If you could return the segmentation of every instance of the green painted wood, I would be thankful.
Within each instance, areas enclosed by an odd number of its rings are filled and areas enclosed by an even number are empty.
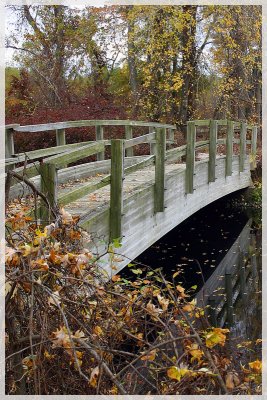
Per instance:
[[[101,125],[99,125],[95,127],[96,137],[96,141],[103,141],[104,139],[104,127]],[[97,161],[101,161],[105,159],[105,152],[103,151],[99,153],[97,153]]]
[[[14,128],[12,127],[6,127],[5,130],[5,158],[10,158],[14,153]],[[14,169],[15,165],[15,163],[9,163],[9,164],[6,168],[6,170],[9,170]]]
[[[216,163],[217,143],[217,121],[215,120],[211,120],[210,124],[209,139],[209,156],[208,177],[208,181],[211,182],[215,182],[215,173]]]
[[[124,143],[125,149],[127,149],[136,145],[140,144],[154,140],[155,140],[155,133],[153,132],[146,134],[138,137],[127,140]],[[164,127],[163,129],[165,129]]]
[[[99,182],[86,184],[79,188],[71,191],[59,197],[58,200],[59,205],[63,206],[79,199],[101,188],[110,184],[110,174],[109,176],[103,179]]]
[[[186,194],[192,194],[193,192],[194,178],[195,154],[196,132],[196,126],[194,121],[188,121],[187,124],[187,144],[186,159],[186,163],[185,190]]]
[[[225,175],[227,176],[231,176],[232,174],[232,170],[233,150],[233,142],[234,126],[234,122],[232,121],[228,121],[227,126],[226,146],[226,166]]]
[[[168,124],[164,124],[153,122],[136,121],[124,120],[80,120],[78,121],[68,121],[52,123],[44,124],[33,125],[19,126],[13,129],[16,130],[14,131],[31,133],[32,132],[42,132],[60,129],[64,129],[77,127],[96,126],[100,125],[107,126],[124,126],[129,125],[127,126],[146,127],[153,126],[176,129],[175,125]]]
[[[130,166],[124,169],[124,175],[127,175],[137,171],[141,169],[142,168],[146,167],[153,164],[155,161],[155,156],[153,155],[151,155],[144,160],[136,164]]]
[[[225,276],[225,286],[226,302],[227,318],[227,322],[228,326],[231,326],[233,323],[233,295],[232,278],[232,274],[230,273],[226,273]]]
[[[132,139],[133,137],[133,130],[132,126],[126,125],[125,128],[125,139],[128,140]],[[131,157],[134,156],[134,151],[133,147],[129,147],[131,148],[126,148],[125,152],[125,156],[127,157]]]
[[[56,165],[47,163],[40,164],[41,187],[41,191],[46,197],[50,205],[50,208],[55,208],[57,201],[57,172]],[[41,198],[40,217],[41,220],[44,225],[48,223],[52,220],[52,216],[51,211],[47,207],[43,200]]]
[[[56,142],[57,146],[62,146],[66,144],[66,142],[65,129],[57,129],[56,132]]]
[[[121,238],[122,234],[122,223],[123,201],[123,196],[124,162],[124,141],[119,139],[111,139],[111,178],[110,201],[110,241]]]
[[[42,149],[30,151],[23,153],[16,153],[16,158],[17,162],[21,162],[25,161],[25,157],[28,160],[32,160],[58,154],[63,153],[74,148],[79,148],[88,144],[95,144],[95,141],[85,141],[87,142],[82,142],[70,144]]]
[[[210,120],[208,119],[206,120],[201,120],[187,121],[190,122],[194,122],[195,124],[195,126],[207,126],[207,128],[210,124]]]
[[[241,124],[240,137],[240,146],[239,165],[239,171],[242,172],[244,171],[244,165],[246,157],[246,139],[247,127],[245,122],[242,122]]]
[[[166,128],[156,128],[156,140],[155,163],[155,179],[154,202],[154,211],[155,213],[164,211],[164,206],[165,172],[165,167],[166,145]]]
[[[105,150],[105,144],[102,142],[94,142],[96,143],[86,145],[81,147],[77,149],[74,149],[59,155],[53,156],[50,157],[46,159],[46,162],[55,164],[56,165],[61,168],[67,163],[71,163],[98,153]]]
[[[169,149],[166,152],[166,160],[169,161],[173,161],[177,160],[181,157],[185,155],[186,155],[186,151],[187,145],[184,145],[177,148]]]
[[[150,155],[155,155],[156,153],[156,142],[154,141],[152,142],[150,142]],[[149,127],[149,133],[155,132],[155,129],[157,128],[153,127]]]
[[[251,165],[251,170],[255,170],[255,169],[257,165],[256,159],[257,147],[257,126],[253,126],[252,128],[251,145],[251,156],[252,160]]]

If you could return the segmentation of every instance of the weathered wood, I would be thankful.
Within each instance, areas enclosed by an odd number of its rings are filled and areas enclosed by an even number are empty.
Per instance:
[[[247,127],[245,122],[242,122],[241,124],[240,137],[240,150],[239,167],[239,171],[242,172],[244,171],[244,164],[246,156],[246,139]]]
[[[231,176],[232,174],[232,170],[233,150],[233,140],[234,126],[234,122],[232,121],[228,121],[227,126],[226,146],[226,166],[225,175],[227,176]]]
[[[125,128],[125,139],[128,140],[133,138],[133,130],[132,126],[126,125]],[[125,156],[127,157],[131,157],[135,154],[134,153],[133,147],[129,147],[131,148],[126,148],[125,152]]]
[[[186,151],[187,145],[184,145],[177,148],[169,149],[166,152],[166,160],[168,161],[172,161],[179,160],[182,156],[186,155]]]
[[[114,239],[120,239],[122,235],[122,223],[123,201],[123,196],[124,162],[124,141],[119,139],[112,139],[111,142],[111,178],[110,201],[110,239],[111,243]]]
[[[174,142],[174,129],[172,129],[168,128],[167,131],[167,139],[172,142]]]
[[[40,158],[46,157],[66,152],[75,148],[79,148],[86,145],[91,144],[95,144],[95,141],[85,141],[87,142],[82,142],[70,144],[59,146],[52,147],[44,149],[35,150],[22,153],[16,153],[16,162],[24,162],[26,158],[26,160],[34,160]]]
[[[52,163],[58,165],[56,166],[61,167],[63,166],[67,163],[71,163],[84,158],[100,152],[104,151],[105,145],[103,142],[97,142],[95,143],[86,145],[81,147],[77,149],[71,150],[62,154],[50,157],[46,159],[46,162]]]
[[[155,213],[164,211],[164,196],[165,186],[164,188],[165,182],[165,167],[166,145],[166,128],[156,128],[156,140],[155,163],[155,179],[154,202],[154,211]]]
[[[135,172],[140,169],[153,164],[155,161],[155,157],[156,156],[152,155],[150,156],[138,163],[130,166],[124,169],[124,175],[127,175],[131,173]]]
[[[13,137],[14,130],[14,126],[10,126],[12,127],[6,127],[5,130],[5,158],[10,158],[14,153],[14,135]],[[7,165],[6,169],[9,170],[13,169],[15,165],[14,163]]]
[[[155,141],[151,141],[150,144],[150,155],[155,155],[156,151],[156,143]],[[149,127],[149,133],[155,132],[155,127]]]
[[[138,137],[127,140],[126,140],[124,144],[126,150],[127,149],[133,146],[154,140],[155,140],[155,133],[153,132],[146,134]],[[164,129],[166,128],[161,128]]]
[[[200,120],[188,121],[190,122],[194,122],[195,124],[195,126],[205,126],[209,127],[210,123],[210,120],[208,119],[206,120]]]
[[[216,163],[217,143],[217,121],[215,120],[211,120],[210,122],[209,141],[209,172],[208,170],[209,178],[209,182],[215,182],[215,171]]]
[[[225,276],[225,288],[226,300],[227,318],[227,322],[228,326],[231,326],[233,323],[233,295],[232,278],[232,274],[230,273],[226,273]]]
[[[46,197],[49,203],[51,208],[55,208],[57,201],[57,170],[55,164],[45,163],[40,164],[41,186],[41,191]],[[47,207],[43,201],[41,200],[40,214],[40,218],[43,224],[46,224],[50,222],[52,216],[51,211],[47,209]]]
[[[95,128],[96,137],[96,141],[103,141],[104,139],[104,127],[101,125],[97,125]],[[101,161],[105,159],[105,152],[103,151],[98,153],[97,154],[97,161]]]
[[[57,129],[56,132],[56,142],[57,146],[62,146],[66,144],[66,142],[65,129]]]
[[[164,124],[153,122],[136,121],[124,120],[80,120],[78,121],[68,121],[52,123],[44,124],[33,125],[19,126],[13,129],[16,130],[14,131],[31,133],[32,132],[42,132],[54,130],[59,129],[64,129],[78,127],[95,126],[99,125],[106,126],[124,126],[149,127],[149,126],[153,127],[155,126],[160,127],[176,129],[175,125],[168,124]]]
[[[195,155],[195,151],[196,133],[196,129],[195,122],[194,121],[191,121],[187,122],[187,141],[186,162],[186,175],[185,190],[186,194],[192,194],[194,189],[193,185],[194,185],[194,177]]]
[[[96,183],[92,183],[86,184],[79,188],[71,191],[65,194],[60,196],[58,199],[58,203],[62,206],[68,204],[77,200],[105,186],[109,185],[110,181],[110,174],[109,176]]]
[[[251,170],[254,170],[256,168],[257,164],[256,160],[257,146],[257,126],[253,126],[252,128],[251,145],[251,160],[252,158],[251,166]]]

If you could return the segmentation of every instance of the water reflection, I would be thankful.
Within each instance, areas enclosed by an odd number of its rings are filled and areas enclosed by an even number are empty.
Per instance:
[[[180,284],[187,289],[197,286],[195,293],[199,306],[210,305],[207,309],[211,323],[216,326],[231,326],[232,335],[240,336],[246,339],[259,338],[261,333],[261,236],[253,228],[253,221],[244,210],[230,206],[233,196],[229,196],[206,207],[175,228],[138,257],[136,261],[154,268],[161,268],[167,280],[174,280],[174,284]],[[179,270],[179,275],[174,279],[173,274]],[[128,279],[130,274],[129,269],[126,273]]]

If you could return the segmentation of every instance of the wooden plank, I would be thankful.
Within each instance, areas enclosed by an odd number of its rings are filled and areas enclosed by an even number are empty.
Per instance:
[[[155,213],[164,211],[164,203],[165,181],[165,166],[166,144],[166,128],[156,128],[156,141],[155,164],[155,179],[154,202],[154,211]]]
[[[133,130],[132,126],[126,125],[125,128],[125,139],[128,140],[133,138]],[[134,152],[133,147],[129,147],[131,148],[126,148],[125,155],[126,157],[130,157],[134,156]]]
[[[125,126],[130,125],[128,126],[146,127],[153,126],[162,127],[175,129],[177,126],[169,124],[164,124],[153,122],[136,121],[124,120],[80,120],[78,121],[68,121],[52,123],[44,124],[33,125],[19,126],[13,129],[16,130],[14,131],[31,133],[32,132],[42,132],[54,130],[59,129],[64,129],[77,127],[98,126],[96,125],[111,126]]]
[[[169,149],[166,152],[166,157],[167,161],[174,161],[185,155],[186,155],[186,151],[187,145],[184,145],[177,148]]]
[[[257,126],[253,126],[252,128],[251,145],[251,156],[252,160],[251,165],[251,170],[254,170],[256,168],[257,164],[256,160],[257,146]]]
[[[196,129],[195,122],[193,121],[188,121],[187,124],[187,141],[186,162],[186,173],[185,186],[185,190],[186,194],[192,194],[193,192],[194,177],[195,155],[195,151],[196,133]]]
[[[174,141],[174,129],[172,129],[168,128],[167,131],[167,136],[168,140],[172,141],[173,143]]]
[[[22,153],[16,153],[16,158],[17,162],[24,162],[26,157],[27,160],[32,160],[45,157],[52,155],[63,153],[66,151],[71,150],[74,148],[78,148],[89,144],[93,144],[96,142],[94,141],[85,141],[87,142],[82,142],[70,144],[59,146],[52,147],[44,149],[35,150]]]
[[[47,163],[40,164],[41,186],[41,191],[46,197],[50,205],[50,209],[49,210],[41,198],[40,217],[42,224],[46,225],[52,220],[51,208],[55,208],[57,201],[57,172],[56,165]]]
[[[57,146],[62,146],[66,144],[66,142],[65,129],[57,129],[56,132],[56,142]]]
[[[194,122],[195,124],[195,126],[205,126],[209,127],[210,123],[210,119],[206,119],[208,120],[200,120],[188,121],[190,122]]]
[[[62,167],[67,163],[71,163],[84,158],[100,152],[104,151],[105,145],[103,142],[97,142],[95,143],[86,145],[81,147],[77,149],[71,150],[62,154],[50,157],[45,160],[45,162],[52,163],[58,166],[58,167]]]
[[[211,120],[210,124],[209,139],[209,156],[208,177],[208,181],[211,182],[215,182],[215,171],[216,163],[217,143],[217,121],[215,120]]]
[[[244,171],[244,165],[246,157],[246,139],[247,127],[245,122],[242,122],[241,124],[240,137],[240,147],[239,166],[239,171],[242,172]]]
[[[233,150],[233,140],[234,126],[234,122],[232,121],[228,121],[227,126],[226,146],[226,166],[225,175],[227,176],[231,176],[232,174],[232,170]]]
[[[91,184],[93,183],[86,184],[79,188],[71,191],[59,197],[58,200],[59,205],[63,206],[79,199],[101,188],[110,184],[110,174],[109,176],[96,183]]]
[[[96,141],[103,141],[104,139],[104,127],[101,125],[99,125],[95,127],[96,133]],[[97,153],[97,161],[101,161],[105,159],[105,152],[103,151],[99,153]]]
[[[155,141],[151,141],[150,144],[150,155],[155,155],[156,151],[156,143]],[[149,127],[149,133],[155,132],[155,127]]]
[[[155,161],[155,156],[153,155],[151,155],[144,160],[136,164],[130,166],[124,169],[124,175],[129,175],[129,174],[137,171],[140,170],[140,169],[153,164]]]
[[[6,127],[5,130],[5,158],[10,158],[14,153],[14,128],[12,127]],[[15,165],[15,163],[14,163],[7,165],[6,169],[9,170],[13,169]]]
[[[124,140],[118,139],[111,139],[111,178],[110,201],[110,239],[111,243],[114,239],[120,239],[122,235],[122,223],[123,201],[123,196],[124,162]]]
[[[152,132],[132,139],[127,140],[126,139],[124,145],[126,150],[128,148],[136,145],[141,144],[145,142],[148,142],[152,140],[155,140],[155,134],[156,133]],[[166,128],[161,128],[164,129]]]

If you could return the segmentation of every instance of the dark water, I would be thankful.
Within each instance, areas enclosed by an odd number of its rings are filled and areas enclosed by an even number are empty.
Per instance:
[[[251,210],[244,210],[239,206],[232,206],[242,200],[242,191],[223,198],[202,209],[172,230],[139,256],[135,261],[153,268],[161,268],[163,273],[167,280],[173,280],[172,275],[178,270],[182,271],[175,280],[175,284],[180,284],[187,289],[197,284],[197,291],[201,289],[207,280],[216,274],[216,268],[227,256],[233,244],[238,238],[250,218],[250,231],[253,238],[244,250],[246,254],[246,286],[245,295],[234,295],[233,319],[231,324],[231,336],[238,338],[242,337],[245,341],[261,337],[261,232],[258,225],[259,216],[254,213],[255,218],[251,220]],[[128,279],[136,278],[136,275],[132,274],[127,266],[120,274]],[[227,319],[221,319],[217,326],[227,325]]]

